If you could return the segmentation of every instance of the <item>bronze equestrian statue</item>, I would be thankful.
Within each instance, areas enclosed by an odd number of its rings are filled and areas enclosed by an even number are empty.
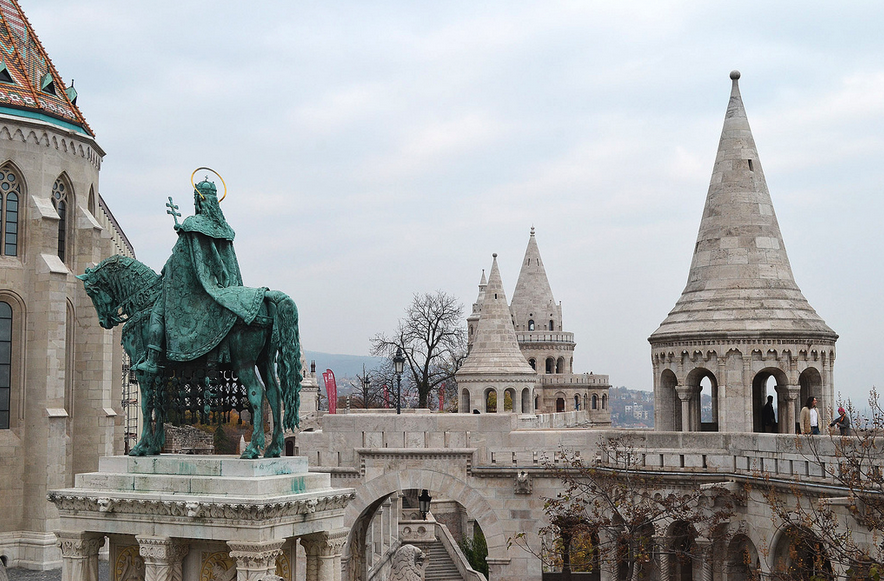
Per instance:
[[[138,456],[159,454],[164,444],[164,424],[170,407],[168,386],[182,384],[184,377],[197,378],[188,382],[189,392],[180,397],[205,398],[207,409],[220,380],[219,370],[229,370],[245,390],[253,424],[252,440],[241,458],[280,457],[284,443],[283,431],[297,429],[301,372],[297,306],[284,292],[244,287],[233,246],[234,231],[224,219],[214,183],[204,180],[194,188],[195,214],[178,224],[176,207],[169,198],[169,212],[174,218],[178,239],[160,275],[137,260],[115,254],[79,276],[95,307],[102,327],[109,329],[124,322],[122,345],[132,361],[141,390],[144,425],[139,442],[128,454]],[[269,445],[265,448],[263,405],[265,395],[271,411],[273,430]],[[264,384],[257,378],[256,367]]]

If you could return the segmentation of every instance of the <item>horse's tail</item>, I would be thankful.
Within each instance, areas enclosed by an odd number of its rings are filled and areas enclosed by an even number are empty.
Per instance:
[[[287,295],[279,291],[267,291],[266,296],[276,306],[273,318],[272,342],[276,352],[277,370],[280,382],[284,407],[283,429],[288,430],[294,430],[299,427],[299,411],[301,382],[303,378],[301,366],[301,356],[298,323],[298,312],[295,302]]]

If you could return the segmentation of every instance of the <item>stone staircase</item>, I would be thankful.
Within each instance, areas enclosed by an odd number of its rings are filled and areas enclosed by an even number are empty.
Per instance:
[[[464,581],[451,557],[446,550],[442,542],[437,539],[429,547],[427,552],[429,561],[426,571],[425,578],[426,581]]]

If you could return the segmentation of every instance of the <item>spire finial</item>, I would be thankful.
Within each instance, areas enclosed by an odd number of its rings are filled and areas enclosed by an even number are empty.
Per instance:
[[[530,235],[532,238],[535,234],[535,228],[532,224],[530,231]]]
[[[736,70],[734,70],[730,72],[730,78],[734,81],[738,81],[736,80],[740,79],[741,75],[740,71]]]
[[[497,253],[493,253],[492,256],[495,260],[496,259],[498,255]]]

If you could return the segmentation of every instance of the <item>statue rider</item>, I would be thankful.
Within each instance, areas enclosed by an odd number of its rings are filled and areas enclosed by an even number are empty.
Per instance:
[[[217,346],[238,319],[251,324],[262,304],[265,289],[243,288],[241,273],[233,246],[234,232],[227,222],[222,212],[214,183],[204,180],[195,186],[194,195],[195,213],[179,224],[176,217],[175,229],[179,237],[162,271],[162,291],[151,311],[145,358],[134,366],[135,370],[151,375],[159,374],[161,355],[171,361],[190,361],[207,353]],[[225,360],[225,353],[219,353],[219,361]]]

